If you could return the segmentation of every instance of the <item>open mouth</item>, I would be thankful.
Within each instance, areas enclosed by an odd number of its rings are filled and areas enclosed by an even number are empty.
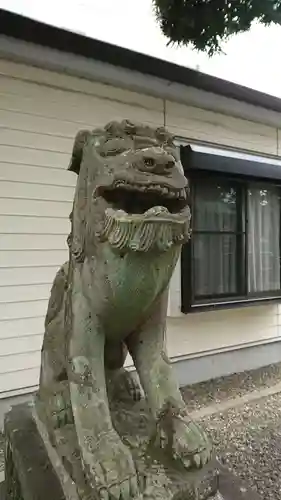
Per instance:
[[[158,184],[130,184],[118,180],[114,185],[99,188],[98,193],[107,202],[108,206],[105,210],[105,216],[103,224],[98,236],[103,241],[108,241],[114,249],[124,252],[129,251],[141,252],[155,249],[161,252],[166,251],[174,245],[181,244],[189,238],[190,211],[187,202],[186,192],[184,188],[177,189]]]
[[[145,214],[148,212],[152,213],[152,209],[157,207],[159,214],[159,208],[163,208],[162,213],[178,214],[186,208],[187,204],[187,198],[185,189],[173,189],[167,186],[158,184],[143,185],[135,184],[129,184],[122,181],[117,181],[113,186],[101,188],[99,193],[114,210],[122,211],[129,215],[138,215]]]

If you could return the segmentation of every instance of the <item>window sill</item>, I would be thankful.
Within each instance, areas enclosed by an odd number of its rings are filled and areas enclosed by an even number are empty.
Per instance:
[[[263,306],[267,304],[281,303],[281,295],[278,296],[256,297],[245,299],[241,299],[237,298],[221,300],[217,301],[200,302],[191,304],[188,308],[182,306],[182,313],[186,314],[199,312],[219,310],[236,309],[244,307]]]

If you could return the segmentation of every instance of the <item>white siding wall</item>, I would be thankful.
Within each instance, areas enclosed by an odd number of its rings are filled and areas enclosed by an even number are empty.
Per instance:
[[[57,269],[67,258],[66,237],[69,230],[68,216],[70,212],[76,175],[66,171],[75,134],[81,128],[91,128],[102,125],[113,119],[121,119],[125,117],[158,126],[164,124],[163,103],[157,99],[76,78],[72,78],[5,61],[0,61],[0,397],[6,396],[9,391],[16,391],[36,385],[38,380],[44,317],[51,283]]]
[[[168,335],[168,346],[170,356],[178,359],[199,356],[212,352],[220,352],[262,343],[272,342],[281,337],[281,306],[275,304],[250,307],[232,310],[226,310],[195,313],[184,315],[180,312],[181,291],[180,286],[180,263],[178,263],[177,270],[172,279],[169,304]],[[167,101],[166,106],[166,126],[173,133],[183,138],[201,140],[269,155],[277,155],[281,150],[281,132],[275,128],[220,114]]]
[[[34,387],[38,381],[44,317],[51,283],[57,269],[67,257],[65,240],[69,230],[68,215],[71,208],[75,175],[66,171],[74,137],[79,129],[100,126],[110,120],[127,118],[157,126],[165,124],[171,131],[183,137],[204,140],[276,155],[279,138],[276,130],[269,127],[174,103],[101,84],[32,67],[0,60],[0,397]],[[198,355],[205,351],[227,349],[247,343],[270,341],[280,334],[278,306],[264,306],[241,310],[194,314],[183,318],[179,311],[179,267],[174,276],[170,297],[168,330],[169,354],[177,357]]]

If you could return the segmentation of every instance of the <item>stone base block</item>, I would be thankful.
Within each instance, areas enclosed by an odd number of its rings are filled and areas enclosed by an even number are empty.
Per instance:
[[[1,483],[0,494],[0,500],[68,500],[56,470],[56,461],[50,459],[46,446],[38,430],[33,414],[32,406],[26,404],[15,406],[6,416],[5,421],[5,484]],[[195,473],[195,479],[191,482],[198,485],[193,491],[187,483],[186,489],[182,488],[174,494],[172,500],[261,500],[258,495],[249,489],[215,459],[208,466]],[[144,494],[143,498],[147,498]]]

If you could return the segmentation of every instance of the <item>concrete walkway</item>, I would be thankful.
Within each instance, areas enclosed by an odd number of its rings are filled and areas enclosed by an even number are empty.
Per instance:
[[[203,418],[219,413],[226,411],[232,408],[236,408],[245,404],[251,403],[259,400],[276,394],[281,392],[281,382],[280,382],[272,386],[250,392],[239,397],[228,399],[216,404],[216,403],[203,407],[200,409],[190,413],[190,417],[195,420],[200,420]]]

